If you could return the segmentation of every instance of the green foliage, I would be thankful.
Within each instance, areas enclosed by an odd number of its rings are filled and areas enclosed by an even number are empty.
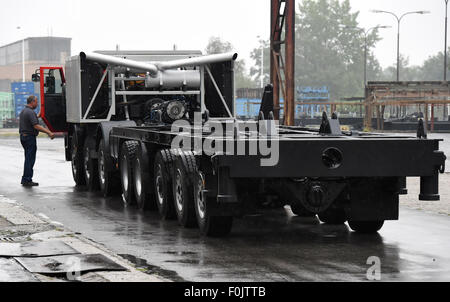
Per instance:
[[[437,55],[431,56],[425,61],[421,67],[422,80],[426,81],[438,81],[443,80],[444,76],[444,51],[437,53]],[[450,73],[448,67],[447,70],[447,79],[450,79]],[[449,56],[450,52],[446,55]]]
[[[299,5],[299,13],[296,22],[296,84],[303,86],[328,86],[333,100],[337,100],[345,97],[360,96],[364,95],[364,50],[365,40],[363,30],[358,28],[357,19],[359,12],[352,13],[349,0],[342,1],[332,0],[303,0]],[[373,30],[367,37],[368,59],[368,80],[373,79],[381,70],[378,62],[370,51],[379,39],[377,30]]]
[[[224,41],[219,37],[210,37],[208,44],[205,50],[206,54],[217,54],[229,52],[233,51],[234,47],[233,46],[230,42]]]
[[[296,86],[328,86],[333,100],[337,100],[347,97],[364,96],[364,47],[365,43],[364,30],[360,29],[357,22],[358,12],[352,13],[349,1],[325,0],[304,0],[299,3],[299,13],[296,17]],[[255,64],[250,70],[250,75],[259,81],[261,72],[260,68],[261,60],[261,48],[264,47],[264,70],[265,82],[269,82],[270,62],[269,41],[260,41],[260,45],[252,51],[251,56]],[[376,29],[367,35],[368,56],[367,81],[379,79],[381,72],[381,67],[371,50],[380,39]]]
[[[421,71],[419,66],[409,66],[409,58],[408,58],[400,54],[400,81],[417,81],[421,79]],[[379,79],[383,81],[397,81],[397,62],[395,64],[384,69]]]
[[[245,60],[239,60],[235,62],[235,83],[236,89],[243,88],[252,88],[256,86],[255,82],[251,78],[246,71],[246,65]],[[224,41],[219,37],[211,37],[205,50],[206,54],[217,54],[229,52],[233,51],[234,49],[233,45],[230,42]]]
[[[401,55],[400,58],[400,81],[439,81],[443,80],[444,76],[444,52],[439,52],[438,54],[431,56],[420,66],[410,66],[409,59]],[[379,79],[385,81],[395,81],[397,72],[397,62],[391,66],[384,69]],[[450,72],[447,68],[447,78],[450,79]]]
[[[254,62],[254,66],[250,68],[250,74],[257,83],[260,83],[261,79],[261,57],[263,53],[264,59],[264,84],[270,83],[270,41],[259,40],[260,45],[251,52],[250,57]],[[264,48],[264,53],[261,52]]]

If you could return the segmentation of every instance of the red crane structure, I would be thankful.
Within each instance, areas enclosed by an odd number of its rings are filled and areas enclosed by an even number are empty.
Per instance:
[[[287,126],[294,126],[295,122],[295,0],[271,0],[271,16],[270,45],[271,49],[270,64],[270,77],[274,90],[274,118],[280,120],[280,112],[282,108],[280,104],[280,89],[284,100],[284,113],[283,124]],[[284,44],[284,58],[282,52]]]

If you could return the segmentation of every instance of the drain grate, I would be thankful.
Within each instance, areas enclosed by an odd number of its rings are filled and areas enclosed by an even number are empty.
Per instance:
[[[24,236],[10,237],[4,237],[0,236],[0,242],[21,242],[30,240],[29,234]]]

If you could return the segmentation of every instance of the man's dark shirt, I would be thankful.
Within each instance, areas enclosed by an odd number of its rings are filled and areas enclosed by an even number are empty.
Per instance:
[[[38,136],[39,132],[39,131],[34,128],[35,125],[39,124],[38,118],[34,110],[27,106],[21,111],[19,118],[20,118],[20,122],[19,131],[21,135],[29,135]]]

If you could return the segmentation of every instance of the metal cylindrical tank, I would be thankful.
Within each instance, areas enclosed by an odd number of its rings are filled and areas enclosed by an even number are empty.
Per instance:
[[[201,76],[199,70],[166,70],[168,71],[159,72],[155,77],[147,76],[145,83],[146,88],[165,89],[183,88],[188,90],[191,89],[200,89],[201,81]]]
[[[185,59],[176,60],[165,62],[160,62],[156,63],[159,70],[166,70],[187,67],[192,67],[201,66],[209,64],[230,61],[235,61],[239,54],[232,52],[229,53],[209,55],[196,57]]]
[[[80,57],[87,59],[91,61],[98,62],[115,66],[130,68],[131,70],[147,72],[151,75],[155,77],[158,72],[158,68],[153,64],[134,61],[132,60],[124,59],[112,56],[104,55],[96,53],[87,53],[81,52]]]

